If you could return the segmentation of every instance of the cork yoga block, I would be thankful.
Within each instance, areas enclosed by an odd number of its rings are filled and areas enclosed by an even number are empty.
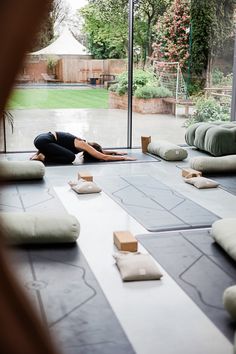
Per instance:
[[[138,248],[138,243],[134,236],[128,231],[114,231],[113,234],[114,243],[119,250],[123,251],[136,252]]]

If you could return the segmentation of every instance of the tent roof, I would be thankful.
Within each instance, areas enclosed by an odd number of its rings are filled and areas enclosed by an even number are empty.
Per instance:
[[[30,54],[37,55],[85,55],[90,55],[90,54],[84,46],[78,42],[72,34],[69,29],[65,28],[61,35],[52,43],[48,46],[42,49],[35,52],[30,53]]]

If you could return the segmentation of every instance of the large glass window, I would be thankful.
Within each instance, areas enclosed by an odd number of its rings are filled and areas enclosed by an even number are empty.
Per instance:
[[[184,144],[186,127],[198,121],[229,120],[231,107],[235,34],[235,6],[233,0],[221,2],[217,0],[211,2],[187,0],[142,0],[138,1],[126,0],[85,1],[84,6],[72,15],[68,8],[62,6],[64,0],[54,0],[54,5],[61,5],[61,14],[56,16],[53,7],[32,50],[27,56],[24,64],[18,76],[15,89],[9,101],[9,110],[12,115],[14,123],[13,131],[7,115],[5,121],[6,148],[8,152],[34,150],[33,140],[36,135],[45,131],[67,131],[91,141],[97,141],[104,147],[126,147],[131,141],[133,147],[140,146],[140,136],[150,136],[154,139],[163,139],[179,144]],[[128,92],[128,68],[131,58],[133,67],[132,106],[129,126],[127,122]],[[132,19],[127,15],[130,3],[133,9],[133,25],[132,29],[133,49],[129,57],[129,47],[128,22]],[[2,143],[1,150],[5,148]]]
[[[33,140],[40,133],[50,131],[66,131],[89,141],[96,141],[104,147],[125,147],[127,143],[127,94],[123,97],[109,91],[110,87],[116,83],[118,75],[126,75],[127,71],[128,37],[128,3],[119,0],[114,3],[110,0],[85,2],[84,6],[72,14],[64,5],[64,0],[54,0],[54,6],[60,5],[62,22],[58,23],[59,19],[53,7],[48,15],[50,21],[45,23],[31,52],[27,56],[24,64],[17,78],[16,85],[8,104],[14,120],[14,130],[6,121],[6,147],[8,152],[34,150]]]
[[[134,17],[134,71],[133,124],[133,144],[140,145],[140,135],[151,136],[155,139],[163,139],[180,144],[185,143],[185,135],[186,127],[196,122],[207,121],[226,121],[230,119],[230,115],[232,88],[235,21],[235,8],[234,1],[220,1],[216,0],[211,2],[183,0],[165,1],[139,1],[135,8]]]

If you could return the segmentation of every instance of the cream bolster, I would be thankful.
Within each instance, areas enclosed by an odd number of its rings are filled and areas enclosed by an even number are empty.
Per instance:
[[[173,161],[178,161],[187,158],[188,154],[187,150],[177,145],[176,145],[164,140],[160,140],[158,141],[149,143],[147,149],[148,152],[156,155],[161,157],[166,160]]]
[[[215,240],[224,250],[228,255],[236,261],[236,232],[235,234],[236,226],[236,218],[226,218],[219,220],[215,221],[212,225],[211,234]]]
[[[30,213],[19,212],[15,213],[0,213],[0,223],[3,237],[5,237],[7,242],[11,244],[32,244],[55,243],[70,243],[76,241],[80,232],[80,224],[75,216],[67,214],[61,214],[49,213],[45,214],[41,213]]]
[[[42,179],[45,174],[45,167],[43,163],[39,161],[13,161],[3,160],[5,161],[0,161],[0,180],[25,180],[38,179]]]
[[[225,308],[234,320],[236,319],[236,285],[229,287],[224,291],[223,296],[223,303]]]
[[[205,156],[201,156],[193,158],[190,161],[190,167],[199,171],[207,173],[214,172],[235,172],[236,170],[236,155],[225,155],[227,156],[215,157]]]

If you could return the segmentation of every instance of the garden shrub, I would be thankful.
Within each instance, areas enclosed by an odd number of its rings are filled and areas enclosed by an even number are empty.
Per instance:
[[[149,71],[146,71],[138,69],[133,71],[133,93],[135,93],[137,89],[146,85],[157,86],[159,84],[153,72]],[[122,95],[126,94],[128,91],[128,72],[124,72],[117,76],[118,85],[109,89],[113,92],[116,92],[117,94]]]
[[[216,69],[213,69],[212,74],[212,83],[213,87],[215,85],[220,85],[222,82],[224,77],[224,73],[218,68],[214,68]]]
[[[221,106],[219,102],[218,102],[213,98],[201,98],[197,100],[196,105],[196,110],[192,117],[191,117],[186,121],[185,126],[187,127],[195,123],[200,122],[224,121],[229,121],[230,117],[229,108],[225,106]]]
[[[135,92],[134,96],[137,98],[141,98],[145,99],[154,98],[171,97],[172,95],[171,91],[165,87],[162,86],[158,87],[146,85],[145,86],[138,88]]]

